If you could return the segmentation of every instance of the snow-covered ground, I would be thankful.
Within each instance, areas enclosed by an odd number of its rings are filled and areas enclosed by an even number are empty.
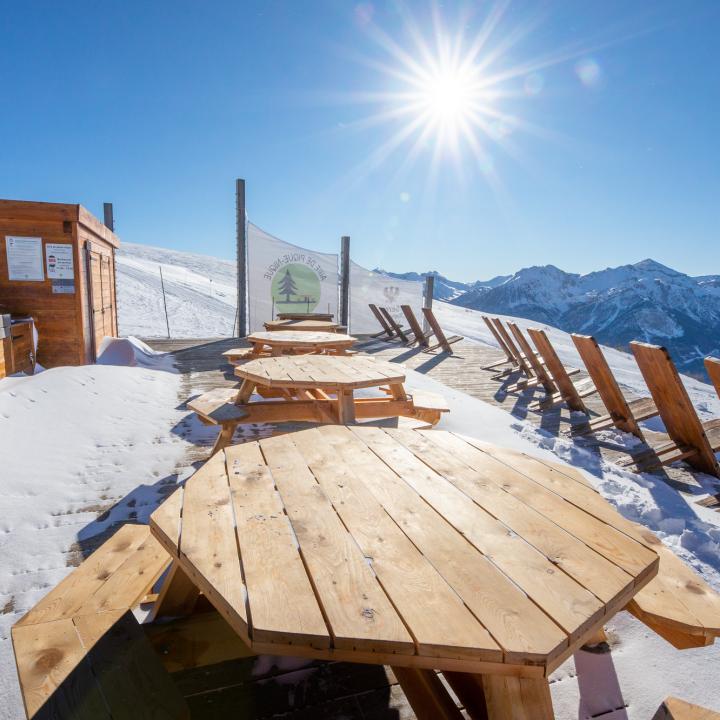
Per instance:
[[[0,558],[0,607],[0,720],[23,718],[9,637],[10,625],[71,570],[68,554],[116,521],[135,519],[143,523],[173,484],[189,476],[184,453],[194,443],[208,444],[212,432],[180,411],[180,384],[167,359],[135,344],[114,343],[106,350],[105,361],[117,363],[137,362],[135,367],[104,365],[49,370],[32,377],[0,380]],[[626,516],[651,528],[676,552],[720,591],[720,514],[701,507],[654,475],[625,472],[569,439],[551,435],[491,405],[444,386],[427,376],[408,370],[408,387],[439,391],[449,400],[451,410],[440,426],[537,455],[562,459],[586,471],[592,484]],[[558,719],[585,719],[598,712],[628,706],[604,718],[650,719],[664,697],[670,694],[720,710],[720,678],[716,671],[720,646],[679,652],[623,612],[610,622],[612,657],[580,654],[553,675],[552,692]],[[211,292],[204,257],[194,269],[180,264],[166,274],[168,252],[156,256],[150,247],[120,261],[118,284],[121,326],[149,334],[164,335],[164,317],[155,318],[148,281],[158,260],[178,299],[177,314],[187,326],[178,335],[203,322],[201,336],[219,335],[223,323],[233,324],[234,298],[226,303],[234,283],[232,272],[220,264]],[[478,312],[436,302],[441,325],[476,342],[495,344]],[[622,385],[644,393],[643,381],[630,355],[607,349],[608,358]],[[720,402],[710,386],[685,378],[695,405],[709,415],[720,416]],[[569,335],[553,328],[547,329],[564,363],[580,364]],[[706,491],[714,489],[714,479],[700,478]],[[613,431],[607,437],[623,442],[629,441]],[[97,514],[115,502],[109,513]]]

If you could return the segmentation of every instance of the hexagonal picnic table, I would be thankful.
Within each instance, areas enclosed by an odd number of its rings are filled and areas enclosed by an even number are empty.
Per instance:
[[[545,720],[553,717],[547,676],[594,635],[658,572],[658,555],[615,510],[572,469],[447,432],[327,425],[229,447],[216,454],[151,516],[151,531],[175,559],[175,567],[208,598],[253,652],[392,665],[412,704],[437,679],[430,670],[442,670],[459,695],[474,687],[493,717],[526,717]]]
[[[356,340],[353,336],[341,333],[329,332],[288,331],[275,331],[255,332],[246,337],[253,347],[227,350],[222,354],[232,363],[247,359],[253,359],[264,355],[279,356],[285,354],[306,354],[315,353],[341,355],[346,355]]]

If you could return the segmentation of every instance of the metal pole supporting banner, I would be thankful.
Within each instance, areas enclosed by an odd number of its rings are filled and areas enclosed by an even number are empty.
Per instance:
[[[349,326],[349,300],[350,278],[350,236],[342,236],[341,241],[341,254],[340,259],[341,263],[340,288],[340,324],[346,328]]]
[[[237,310],[235,326],[236,330],[236,337],[245,337],[247,333],[247,252],[245,190],[245,179],[236,179],[236,229],[237,251]]]
[[[425,278],[425,283],[423,303],[423,307],[431,309],[432,308],[434,288],[434,282],[435,278],[434,275],[427,275]],[[426,334],[430,330],[429,325],[423,314],[423,330]]]

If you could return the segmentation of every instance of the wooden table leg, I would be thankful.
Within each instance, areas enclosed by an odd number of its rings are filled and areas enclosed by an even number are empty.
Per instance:
[[[241,385],[236,398],[235,403],[239,405],[244,404],[248,402],[256,386],[255,382],[245,379],[244,378]]]
[[[392,667],[393,671],[418,720],[461,720],[463,716],[436,673],[432,670],[401,667]]]
[[[211,456],[231,443],[237,424],[236,422],[231,425],[222,425],[219,433],[211,452]]]
[[[264,343],[260,342],[256,342],[252,344],[251,357],[260,357],[263,353]]]
[[[353,390],[344,389],[338,389],[336,397],[338,420],[340,424],[353,424],[356,422]]]
[[[157,599],[152,609],[149,619],[150,623],[159,617],[183,617],[191,614],[195,607],[200,591],[193,582],[180,567],[178,562],[174,561],[167,573]]]
[[[407,395],[402,384],[390,384],[390,393],[394,400],[403,400],[407,399]]]

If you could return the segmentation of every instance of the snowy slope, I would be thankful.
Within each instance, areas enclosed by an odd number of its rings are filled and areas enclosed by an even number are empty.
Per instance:
[[[236,275],[234,262],[205,256],[127,243],[123,243],[116,256],[118,317],[120,334],[144,337],[164,337],[168,336],[161,285],[160,272],[161,266],[165,291],[170,335],[174,337],[209,337],[228,336],[232,334],[236,308]]]

